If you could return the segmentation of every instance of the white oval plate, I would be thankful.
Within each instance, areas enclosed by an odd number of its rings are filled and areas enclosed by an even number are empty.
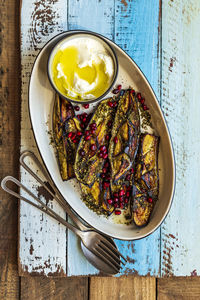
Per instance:
[[[155,128],[156,134],[160,136],[159,157],[158,159],[160,180],[159,185],[159,198],[153,211],[150,221],[146,227],[139,228],[134,225],[116,224],[111,217],[106,219],[104,216],[99,216],[87,208],[80,198],[80,191],[77,184],[74,179],[66,182],[62,182],[54,149],[50,141],[51,136],[47,133],[52,130],[52,115],[55,93],[49,82],[47,74],[47,62],[50,51],[58,40],[66,36],[75,32],[83,32],[81,31],[68,31],[56,36],[46,44],[37,57],[34,64],[30,80],[29,93],[29,109],[31,122],[37,145],[44,163],[52,178],[56,186],[69,204],[76,213],[89,224],[99,231],[114,238],[125,240],[133,240],[143,238],[151,233],[162,223],[170,208],[174,192],[175,178],[175,166],[172,146],[170,137],[166,123],[155,95],[150,85],[144,75],[132,59],[119,47],[111,41],[105,38],[115,50],[118,57],[119,65],[119,72],[116,84],[122,84],[123,88],[133,87],[136,91],[140,91],[145,98],[151,114],[153,126]]]

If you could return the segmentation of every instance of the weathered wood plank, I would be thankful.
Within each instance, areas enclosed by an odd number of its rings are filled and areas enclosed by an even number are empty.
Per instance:
[[[97,0],[93,1],[77,0],[75,1],[69,1],[68,12],[68,28],[72,30],[73,29],[81,29],[94,31],[104,35],[112,39],[114,30],[114,1],[107,0],[105,1],[99,1]],[[72,232],[68,231],[68,275],[92,275],[97,274],[100,272],[90,264],[84,257],[80,248],[80,241]]]
[[[174,278],[169,278],[157,279],[157,299],[160,300],[199,300],[200,298],[200,278],[194,277],[188,278],[172,277]]]
[[[25,300],[30,299],[31,294],[31,300],[36,300],[40,299],[45,300],[45,299],[52,300],[58,299],[62,300],[66,299],[73,300],[88,300],[88,278],[64,278],[52,279],[45,277],[33,277],[29,278],[25,277],[21,277],[21,300]]]
[[[21,125],[21,151],[28,149],[33,151],[38,154],[36,149],[36,145],[32,134],[28,111],[28,84],[33,63],[41,47],[52,37],[67,28],[67,10],[66,1],[62,0],[56,1],[52,0],[44,1],[22,1],[21,20],[21,51],[22,73],[22,94]],[[33,208],[33,210],[27,203],[20,203],[20,230],[19,253],[19,271],[21,275],[31,274],[39,274],[63,276],[66,272],[66,235],[65,228],[47,216]],[[28,174],[21,168],[21,181],[30,188],[35,190],[36,195],[38,195],[38,186]],[[65,218],[65,213],[56,204],[52,202],[53,208]]]
[[[0,167],[0,178],[2,178],[9,174],[18,177],[19,168],[18,165],[17,160],[19,156],[19,143],[20,139],[19,134],[20,102],[20,78],[19,70],[20,66],[19,37],[19,6],[17,1],[10,0],[6,1],[1,1],[0,8]],[[19,280],[17,270],[17,240],[18,236],[17,229],[17,201],[12,197],[1,190],[0,195],[0,300],[14,299],[18,299],[19,295]]]
[[[142,70],[157,94],[159,99],[159,78],[160,74],[159,70],[160,66],[159,49],[159,28],[160,24],[159,15],[159,1],[150,1],[146,0],[138,1],[121,1],[117,0],[115,3],[115,42],[131,56]],[[120,251],[126,254],[128,259],[128,262],[120,274],[126,274],[153,275],[158,276],[160,271],[160,228],[149,237],[138,241],[130,242],[116,241]]]
[[[129,276],[131,277],[111,278],[90,278],[90,289],[89,287],[90,294],[90,300],[108,300],[110,299],[115,300],[121,299],[119,300],[156,300],[156,279],[149,277],[141,277]]]
[[[200,240],[197,232],[200,225],[200,211],[199,198],[200,188],[199,184],[200,180],[200,175],[199,171],[200,165],[199,138],[200,116],[198,106],[198,96],[200,93],[200,55],[200,37],[199,33],[200,21],[200,2],[197,0],[173,0],[175,1],[163,1],[162,24],[163,31],[162,40],[162,108],[166,117],[172,137],[176,161],[176,191],[173,203],[169,214],[162,228],[161,264],[162,268],[162,275],[189,276],[194,273],[200,274],[200,262],[197,258],[199,255]]]

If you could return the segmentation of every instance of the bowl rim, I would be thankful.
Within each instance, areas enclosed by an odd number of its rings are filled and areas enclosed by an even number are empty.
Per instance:
[[[114,85],[118,76],[119,66],[117,54],[113,48],[105,38],[105,37],[100,34],[87,30],[83,30],[79,31],[77,30],[73,30],[66,38],[66,36],[59,40],[52,48],[49,54],[47,62],[47,75],[51,85],[56,92],[63,98],[75,104],[89,104],[97,102],[102,99],[110,92]],[[103,41],[108,47],[111,51],[113,55],[114,59],[114,74],[113,79],[107,90],[100,96],[98,98],[86,100],[86,99],[78,101],[74,99],[69,98],[61,93],[54,83],[54,82],[50,73],[50,61],[53,54],[54,49],[61,43],[66,39],[70,39],[70,37],[77,35],[83,35],[85,34],[93,36],[94,36]]]

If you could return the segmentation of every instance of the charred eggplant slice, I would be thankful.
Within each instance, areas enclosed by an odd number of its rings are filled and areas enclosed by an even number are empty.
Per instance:
[[[84,135],[81,139],[77,150],[75,162],[75,173],[76,177],[80,183],[87,185],[91,187],[100,175],[103,165],[108,156],[107,152],[111,131],[113,121],[117,103],[114,99],[110,98],[103,101],[99,104],[92,117],[87,127]]]
[[[145,226],[148,222],[151,214],[153,210],[155,204],[158,198],[159,188],[158,160],[159,137],[149,134],[142,134],[141,137],[135,176],[135,185],[133,189],[133,219],[136,225],[140,227]]]
[[[111,165],[112,175],[112,179],[113,183],[117,182],[120,179],[125,176],[128,171],[133,165],[138,148],[140,131],[140,119],[137,101],[137,99],[131,91],[130,89],[120,98],[112,129],[111,138],[109,148],[109,158]]]
[[[57,152],[57,155],[60,171],[61,176],[64,181],[74,177],[75,176],[74,171],[74,166],[75,156],[77,145],[68,137],[69,133],[74,134],[78,131],[81,131],[80,122],[75,116],[74,110],[72,105],[68,101],[63,99],[56,93],[54,108],[53,113],[53,135]]]

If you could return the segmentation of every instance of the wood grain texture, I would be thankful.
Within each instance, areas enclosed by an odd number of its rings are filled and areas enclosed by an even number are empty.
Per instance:
[[[162,22],[162,108],[167,120],[172,137],[175,155],[176,165],[176,190],[174,200],[169,214],[165,222],[162,226],[161,261],[161,268],[162,276],[189,276],[193,274],[200,275],[200,270],[199,249],[200,241],[198,231],[200,224],[200,200],[199,196],[200,192],[200,165],[199,138],[200,116],[198,105],[198,97],[200,93],[200,55],[200,37],[199,33],[200,21],[200,2],[196,0],[172,1],[163,1]]]
[[[22,1],[21,18],[21,53],[22,75],[22,95],[21,118],[21,151],[26,150],[32,150],[35,154],[39,156],[31,128],[28,109],[28,86],[33,63],[39,51],[48,40],[55,35],[66,29],[67,23],[67,10],[66,1],[62,0],[53,0],[43,1],[36,0],[32,1]],[[19,253],[19,271],[21,275],[36,274],[45,275],[64,276],[66,272],[66,229],[62,226],[58,225],[56,221],[40,212],[36,209],[32,209],[27,203],[20,202],[20,230]],[[39,185],[21,167],[20,172],[22,183],[39,195]],[[55,211],[65,218],[66,214],[53,200],[49,203]],[[37,172],[37,168],[29,162],[31,167]],[[24,192],[20,192],[25,196],[27,196]],[[44,197],[40,198],[45,201]]]
[[[9,174],[18,177],[19,168],[18,168],[19,146],[19,129],[20,107],[20,72],[19,33],[19,7],[17,2],[12,0],[1,1],[0,14],[0,180],[5,176]],[[19,279],[17,271],[17,239],[18,235],[17,230],[17,200],[5,193],[1,189],[0,194],[0,299],[3,300],[18,299],[19,293]]]
[[[131,277],[113,278],[91,278],[90,281],[90,290],[89,288],[90,294],[90,300],[119,300],[117,299],[124,300],[156,300],[156,279],[149,277],[141,277],[129,276]]]
[[[21,295],[20,299],[23,300],[31,299],[32,300],[39,300],[37,299],[46,300],[84,300],[88,300],[88,278],[66,278],[52,279],[45,277],[34,277],[30,278],[24,277],[21,280]]]
[[[158,279],[157,286],[157,300],[199,300],[200,298],[200,278],[195,277],[187,278],[176,277],[172,278],[168,278]]]
[[[160,66],[160,62],[159,49],[160,45],[159,28],[159,1],[150,1],[146,0],[138,1],[123,1],[115,0],[115,32],[114,41],[134,59],[145,75],[154,89],[159,99]],[[118,247],[121,252],[126,254],[128,262],[121,272],[121,274],[131,274],[159,276],[160,272],[160,229],[157,230],[147,238],[133,242],[116,241]]]

